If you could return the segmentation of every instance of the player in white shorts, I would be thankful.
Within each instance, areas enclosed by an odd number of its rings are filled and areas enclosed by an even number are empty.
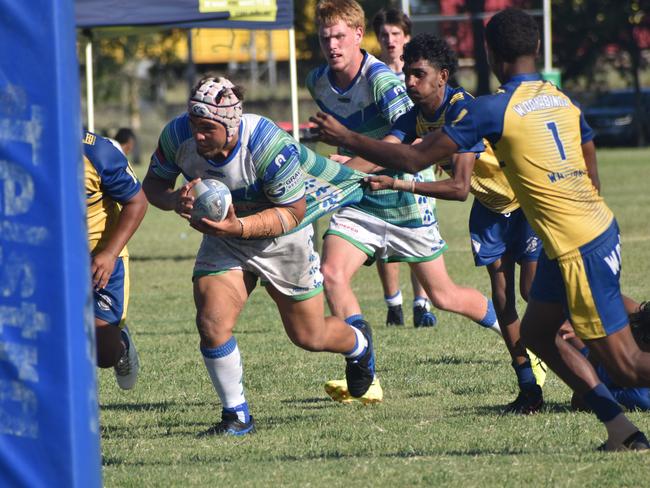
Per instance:
[[[312,226],[302,221],[305,215],[315,216],[314,208],[325,209],[345,192],[343,182],[337,187],[337,171],[325,182],[317,178],[306,179],[304,167],[314,168],[320,162],[317,158],[269,120],[258,115],[242,114],[242,91],[225,78],[207,77],[200,81],[192,91],[188,104],[188,112],[174,119],[164,128],[143,184],[144,191],[152,204],[164,210],[173,210],[190,221],[190,225],[204,234],[193,272],[194,296],[197,311],[196,322],[200,338],[200,351],[212,382],[222,404],[221,421],[204,434],[244,435],[255,430],[242,384],[243,371],[240,353],[233,331],[237,319],[259,277],[277,306],[285,329],[292,342],[306,350],[343,353],[346,358],[346,376],[353,394],[360,396],[366,392],[374,376],[371,330],[364,327],[352,327],[336,317],[325,317],[318,254],[314,251]],[[192,188],[202,178],[222,181],[231,191],[233,204],[222,222],[191,219],[193,200]],[[190,182],[174,191],[174,185],[180,173]],[[314,194],[327,195],[327,199],[314,205]],[[306,182],[314,192],[306,195]]]
[[[364,324],[365,320],[351,286],[352,277],[361,266],[375,259],[408,262],[433,303],[437,308],[462,314],[486,327],[498,327],[492,303],[477,290],[456,285],[447,274],[442,253],[446,246],[438,234],[434,199],[405,192],[386,190],[364,194],[360,202],[342,210],[333,216],[324,240],[322,269],[325,280],[325,291],[331,311],[351,324]],[[383,138],[397,118],[411,108],[412,104],[401,82],[387,66],[360,48],[365,22],[363,10],[355,0],[322,0],[317,4],[316,13],[321,49],[328,63],[312,71],[307,77],[307,86],[321,111],[330,114],[349,129],[374,138]],[[348,387],[344,381],[336,380],[326,384],[326,390],[333,399],[349,402]],[[413,175],[387,170],[380,173],[410,182],[433,178],[429,168],[423,172]],[[383,394],[376,380],[362,400],[368,402],[381,401]],[[427,240],[424,248],[419,245],[424,233]]]

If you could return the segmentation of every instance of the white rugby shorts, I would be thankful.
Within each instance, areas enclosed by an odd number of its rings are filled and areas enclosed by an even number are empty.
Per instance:
[[[310,225],[296,232],[272,239],[250,239],[226,238],[204,235],[194,266],[193,277],[220,274],[230,270],[242,270],[250,272],[260,278],[263,285],[271,285],[281,293],[296,300],[303,300],[311,297],[322,291],[323,279],[320,269],[320,258],[313,246],[313,229]]]
[[[369,261],[380,260],[387,262],[421,262],[433,260],[439,256],[447,249],[447,245],[441,236],[436,222],[430,225],[418,227],[402,227],[388,223],[378,218],[353,208],[343,208],[332,216],[326,235],[336,235],[346,240],[368,255]]]

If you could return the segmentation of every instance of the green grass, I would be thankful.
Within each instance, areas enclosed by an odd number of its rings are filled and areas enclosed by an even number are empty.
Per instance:
[[[385,403],[376,406],[340,405],[325,398],[321,383],[329,379],[342,377],[344,361],[338,355],[306,353],[288,342],[273,303],[262,289],[255,291],[235,330],[245,364],[245,386],[259,432],[244,439],[195,437],[219,419],[220,407],[198,350],[190,276],[200,236],[175,215],[152,208],[130,246],[132,286],[129,323],[140,353],[142,368],[137,386],[131,393],[118,390],[111,370],[99,373],[104,477],[106,486],[462,486],[466,488],[476,486],[642,486],[648,484],[650,465],[649,455],[596,453],[595,449],[606,433],[593,415],[569,411],[570,390],[550,373],[545,389],[547,405],[542,413],[528,417],[499,416],[500,408],[516,396],[516,385],[505,347],[499,337],[456,315],[440,312],[438,326],[429,330],[383,327],[385,309],[375,268],[363,268],[355,278],[355,289],[367,316],[374,325],[379,372],[385,392]],[[623,289],[633,297],[650,298],[649,265],[650,150],[600,150],[600,171],[604,196],[617,215],[622,229],[624,262]],[[467,238],[467,220],[470,204],[438,202],[443,237],[451,244],[446,260],[452,279],[488,292],[487,272],[473,266]],[[632,419],[649,432],[648,414],[632,413]],[[404,268],[400,276],[409,301],[408,275]]]

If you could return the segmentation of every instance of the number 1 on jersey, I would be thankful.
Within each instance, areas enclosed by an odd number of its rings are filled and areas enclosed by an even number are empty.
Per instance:
[[[547,122],[546,126],[551,132],[562,160],[566,160],[566,157],[563,145],[559,137],[559,134],[555,122]]]

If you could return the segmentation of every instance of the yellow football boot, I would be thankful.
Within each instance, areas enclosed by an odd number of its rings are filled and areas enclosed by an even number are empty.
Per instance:
[[[340,403],[347,404],[355,402],[360,402],[365,405],[380,403],[383,401],[383,391],[378,378],[375,377],[367,392],[362,396],[358,398],[351,396],[348,390],[346,380],[331,380],[325,383],[324,387],[326,392],[331,399]]]

